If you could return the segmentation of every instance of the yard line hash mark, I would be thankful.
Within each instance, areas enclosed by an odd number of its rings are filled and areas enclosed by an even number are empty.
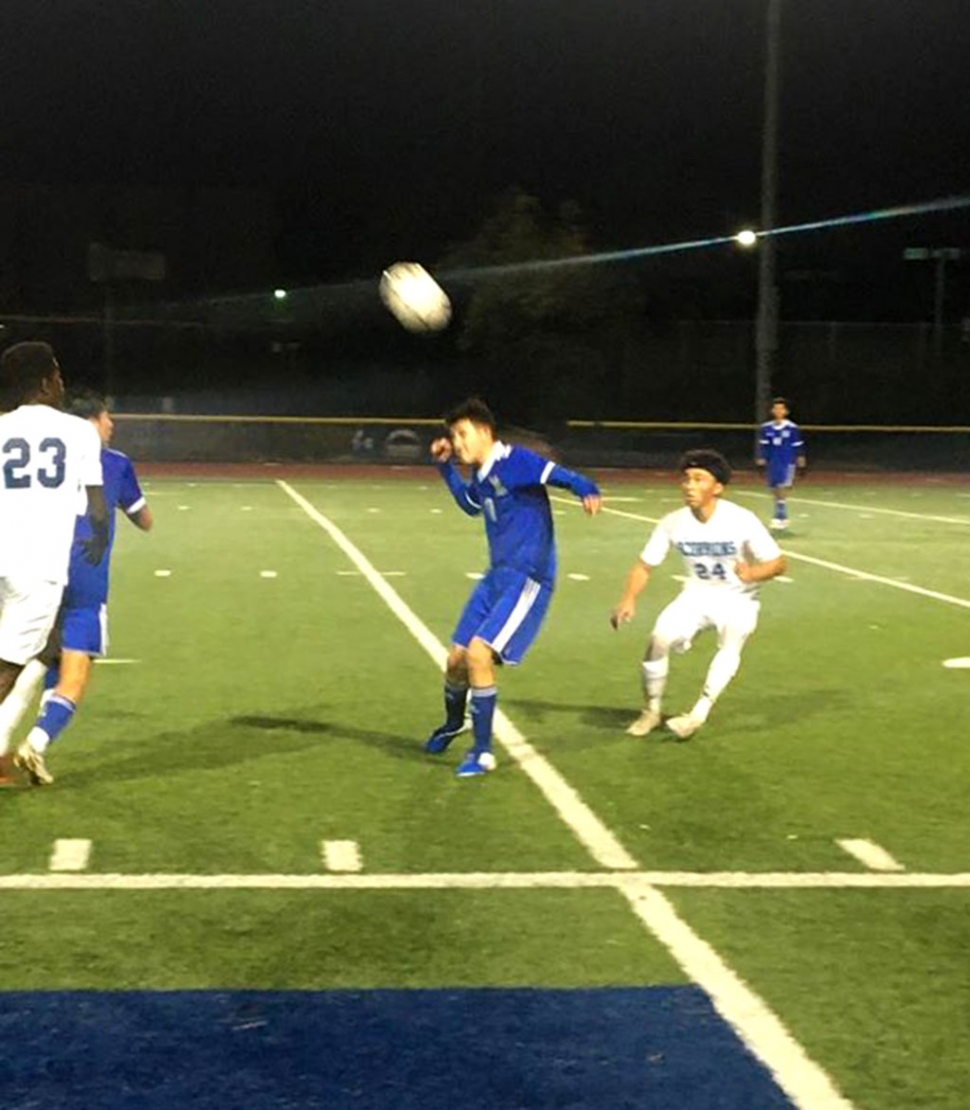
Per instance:
[[[858,860],[865,866],[871,870],[885,872],[903,872],[905,868],[880,846],[866,839],[857,839],[849,838],[836,840],[838,846]]]
[[[333,872],[350,873],[362,871],[362,861],[359,847],[356,841],[350,840],[324,840],[321,844],[322,857],[327,870]]]
[[[66,838],[55,840],[49,863],[49,871],[54,872],[83,872],[87,867],[90,859],[91,849],[91,841],[87,839],[76,839]]]
[[[806,1054],[770,1008],[677,913],[673,905],[659,890],[642,880],[620,888],[637,917],[709,996],[713,1004],[746,1045],[764,1063],[798,1110],[853,1110],[852,1104],[843,1097],[825,1071]],[[609,828],[595,815],[565,778],[525,740],[502,710],[495,711],[495,736],[555,809],[561,819],[601,866],[628,872],[638,866]],[[319,525],[362,572],[369,583],[442,672],[448,652],[344,533],[284,480],[277,480],[277,485]]]

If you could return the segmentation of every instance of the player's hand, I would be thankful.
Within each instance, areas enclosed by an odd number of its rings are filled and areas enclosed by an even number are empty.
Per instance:
[[[757,468],[763,468],[766,464],[766,460],[760,458],[756,458],[755,461]]]
[[[746,583],[754,581],[753,573],[753,569],[751,565],[743,559],[738,558],[735,563],[734,571],[741,582]]]
[[[433,459],[437,463],[446,463],[453,457],[453,446],[451,440],[446,437],[439,437],[431,443],[430,451]]]
[[[99,537],[93,537],[83,541],[81,545],[83,549],[85,561],[90,565],[94,566],[100,563],[106,551],[106,539]]]
[[[636,606],[634,601],[624,599],[614,608],[610,616],[610,620],[611,626],[615,629],[619,629],[622,624],[629,623],[635,615]]]
[[[598,494],[591,494],[582,498],[582,505],[586,514],[592,516],[596,515],[602,509],[602,497]]]

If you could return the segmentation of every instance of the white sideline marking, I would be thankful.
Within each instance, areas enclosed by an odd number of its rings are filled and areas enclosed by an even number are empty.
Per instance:
[[[374,507],[369,507],[366,512],[373,514],[380,513],[381,509]]]
[[[49,862],[49,871],[54,872],[83,872],[87,867],[89,862],[91,850],[91,841],[87,839],[56,839]]]
[[[884,849],[878,845],[866,839],[849,839],[836,839],[838,846],[858,860],[864,865],[874,871],[889,872],[900,872],[906,869]]]
[[[169,577],[172,575],[172,571],[168,569],[159,569],[154,572],[155,576],[160,578]]]
[[[96,665],[114,665],[137,664],[141,660],[130,658],[121,658],[95,657],[92,662]]]
[[[325,865],[329,871],[349,873],[362,871],[362,862],[359,847],[356,841],[348,840],[325,840],[321,842],[322,857]]]
[[[241,506],[241,511],[246,512],[252,511],[253,506],[247,505],[243,505],[245,506]]]
[[[724,961],[717,952],[684,922],[665,895],[640,877],[627,876],[620,888],[634,912],[649,930],[671,953],[690,978],[704,989],[721,1015],[739,1035],[750,1050],[767,1065],[777,1083],[798,1107],[815,1110],[852,1110],[852,1104],[839,1093],[826,1073],[808,1055],[773,1012]]]
[[[621,888],[641,920],[696,982],[708,993],[714,1004],[750,1050],[762,1060],[799,1110],[852,1110],[851,1103],[843,1099],[824,1071],[810,1059],[768,1007],[673,910],[664,897],[643,879],[635,885]],[[567,826],[600,865],[613,869],[636,870],[637,862],[558,771],[527,742],[501,710],[495,710],[495,736],[543,794]],[[322,527],[365,576],[370,584],[442,671],[448,652],[344,533],[283,480],[276,483]]]
[[[612,870],[585,872],[518,872],[319,874],[196,874],[174,873],[125,874],[115,873],[25,873],[0,875],[0,890],[249,890],[272,889],[342,891],[379,890],[471,890],[516,889],[538,890],[625,889],[627,881],[652,887],[673,888],[751,890],[814,889],[838,890],[861,889],[970,889],[970,873],[809,872],[665,872]]]
[[[484,579],[485,575],[481,572],[466,572],[465,577],[472,580],[480,580]]]
[[[882,514],[920,520],[970,526],[970,518],[964,517],[948,517],[883,508],[867,504],[864,507],[867,513],[859,515],[866,519],[866,514]],[[818,499],[797,497],[788,497],[789,502],[857,511],[864,506]],[[754,497],[762,499],[769,499],[772,495],[746,490],[734,490],[733,493],[741,496]],[[914,493],[910,496],[923,496],[918,493]]]
[[[970,657],[957,657],[944,660],[942,665],[946,668],[951,669],[970,669]]]
[[[278,572],[271,570],[264,570],[260,572],[260,577],[267,579],[274,579],[278,577]]]
[[[845,574],[857,579],[885,585],[961,607],[970,609],[970,600],[934,591],[899,580],[877,575],[799,553],[788,549],[783,552],[786,557]],[[606,514],[610,514],[654,524],[659,523],[657,518],[604,507],[601,511]],[[573,503],[566,498],[552,498],[568,504]]]
[[[786,584],[792,584],[794,580],[790,577],[782,575],[775,577],[775,581]]]
[[[590,581],[590,576],[580,573],[569,573],[567,576],[568,579],[576,581]]]
[[[190,508],[190,506],[182,504],[177,506],[177,510],[180,511],[188,511]]]
[[[561,818],[601,866],[634,870],[638,865],[613,834],[588,807],[560,774],[529,744],[504,713],[498,708],[494,721],[495,736],[553,806]],[[443,672],[448,652],[345,534],[284,480],[277,480],[279,487],[298,504],[310,518],[323,528],[366,578],[370,584],[437,666]]]
[[[435,514],[440,514],[444,511],[443,510],[439,508],[432,508],[431,510],[430,508],[430,513]]]

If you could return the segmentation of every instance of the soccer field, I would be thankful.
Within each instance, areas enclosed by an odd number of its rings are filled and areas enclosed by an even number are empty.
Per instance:
[[[970,745],[969,672],[942,663],[970,656],[970,491],[942,482],[803,484],[792,498],[787,577],[764,587],[760,626],[707,726],[686,744],[663,732],[638,741],[623,732],[640,707],[639,659],[654,616],[681,586],[673,557],[654,575],[634,624],[614,633],[607,616],[655,520],[681,502],[674,482],[606,477],[604,514],[589,520],[566,495],[555,498],[561,577],[548,621],[522,669],[500,671],[499,769],[479,781],[454,779],[461,739],[445,757],[426,757],[420,743],[441,717],[441,663],[456,616],[486,559],[482,526],[458,512],[433,469],[276,480],[212,480],[160,477],[145,482],[158,525],[147,537],[119,522],[111,601],[112,664],[98,667],[86,705],[49,757],[55,787],[0,792],[0,1025],[6,1057],[0,1083],[4,1110],[59,1107],[649,1107],[653,1110],[965,1110],[970,1088]],[[685,710],[695,700],[714,645],[707,635],[672,663],[667,710]],[[731,495],[766,518],[770,503],[751,479]]]

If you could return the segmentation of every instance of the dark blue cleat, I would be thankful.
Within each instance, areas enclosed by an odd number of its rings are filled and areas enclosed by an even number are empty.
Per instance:
[[[447,724],[440,726],[434,730],[424,745],[425,752],[434,755],[438,755],[445,752],[455,737],[464,731],[465,726],[463,722],[458,728],[454,728]]]

